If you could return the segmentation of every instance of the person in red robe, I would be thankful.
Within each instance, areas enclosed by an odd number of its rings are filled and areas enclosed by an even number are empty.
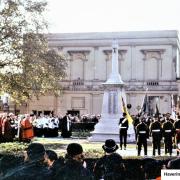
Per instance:
[[[3,142],[13,142],[14,136],[12,128],[10,122],[10,117],[8,116],[4,116],[2,119],[2,129],[1,127],[2,132],[2,136]]]
[[[31,140],[34,136],[33,126],[31,122],[30,121],[30,116],[28,115],[23,119],[21,120],[20,125],[20,133],[21,131],[20,136],[20,140],[24,142],[31,142]]]

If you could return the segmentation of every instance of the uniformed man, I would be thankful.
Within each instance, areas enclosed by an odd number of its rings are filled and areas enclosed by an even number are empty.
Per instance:
[[[162,133],[162,129],[161,124],[158,120],[158,117],[155,117],[155,121],[150,124],[150,135],[152,135],[152,140],[153,152],[153,156],[155,156],[155,149],[158,149],[158,155],[161,155],[161,145]]]
[[[120,117],[119,124],[119,131],[120,143],[120,147],[122,151],[122,146],[124,143],[124,150],[126,150],[127,140],[127,131],[129,126],[128,123],[127,114],[125,113],[123,113],[123,117],[121,119]]]
[[[145,117],[141,118],[141,122],[137,125],[136,130],[137,134],[137,138],[138,152],[138,156],[140,156],[141,151],[141,147],[143,144],[144,150],[144,154],[146,157],[147,153],[147,138],[149,138],[149,131],[148,127],[145,123],[145,118],[143,118]]]
[[[135,134],[135,138],[137,141],[137,135],[136,128],[137,126],[140,122],[140,115],[139,114],[133,118],[133,122]]]
[[[180,117],[178,114],[178,119],[174,122],[173,127],[174,125],[175,135],[175,143],[177,150],[177,155],[179,155],[179,149],[178,151],[179,147],[178,149],[178,144],[180,141]]]
[[[170,119],[168,116],[166,119],[166,122],[163,123],[162,129],[163,129],[164,142],[165,148],[164,146],[165,150],[165,154],[169,153],[171,157],[172,153],[172,152],[173,136],[174,132],[173,125],[170,121]]]

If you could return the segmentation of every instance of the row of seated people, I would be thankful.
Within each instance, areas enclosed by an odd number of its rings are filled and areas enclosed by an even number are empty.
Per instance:
[[[136,180],[153,179],[160,178],[161,173],[161,169],[180,169],[180,158],[171,159],[163,160],[157,160],[152,158],[136,159],[126,160],[120,155],[116,151],[119,147],[113,139],[107,139],[102,147],[104,151],[104,155],[98,159],[85,159],[83,151],[83,147],[78,143],[70,143],[67,147],[67,152],[65,157],[58,157],[55,151],[51,150],[46,150],[42,144],[38,143],[31,143],[28,147],[24,155],[24,160],[23,162],[16,157],[12,156],[4,156],[0,161],[0,179],[3,180],[45,180],[95,180],[129,180],[131,179]]]

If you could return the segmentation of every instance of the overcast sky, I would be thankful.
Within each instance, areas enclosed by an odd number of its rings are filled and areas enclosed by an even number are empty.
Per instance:
[[[100,32],[131,31],[154,30],[180,30],[180,0],[48,0],[49,4],[48,9],[48,19],[50,23],[49,30],[50,33],[87,32]]]

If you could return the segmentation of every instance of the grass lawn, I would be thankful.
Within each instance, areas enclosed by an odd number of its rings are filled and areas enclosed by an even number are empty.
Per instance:
[[[65,139],[61,138],[34,138],[33,141],[34,142],[42,143],[45,147],[46,149],[50,149],[55,151],[59,156],[64,156],[66,152],[67,145],[72,142],[79,143],[82,145],[84,152],[86,158],[97,158],[101,157],[104,153],[102,146],[105,143],[97,142],[90,142],[86,139],[75,137],[73,138],[69,138]],[[12,142],[14,143],[1,143],[0,146],[0,154],[8,154],[23,155],[23,152],[28,145],[28,144],[16,142]],[[136,156],[137,154],[136,144],[128,144],[127,146],[127,150],[118,150],[117,152],[121,154],[125,160],[129,158],[132,159],[143,158],[143,149],[142,152],[142,156],[138,157]],[[150,144],[148,147],[148,156],[151,156],[152,154],[152,147]],[[162,157],[156,157],[156,159],[168,158],[170,156],[163,156],[163,152],[164,150],[162,148]],[[176,154],[174,149],[174,151],[174,157]]]

